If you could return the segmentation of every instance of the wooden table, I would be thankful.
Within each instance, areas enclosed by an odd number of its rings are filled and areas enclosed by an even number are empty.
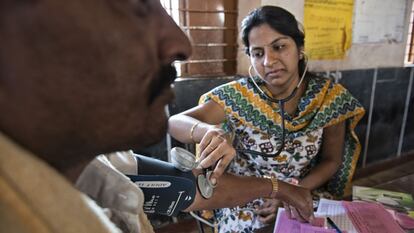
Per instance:
[[[409,193],[414,196],[414,173],[412,174],[395,179],[378,185],[373,186],[376,188],[399,192]]]

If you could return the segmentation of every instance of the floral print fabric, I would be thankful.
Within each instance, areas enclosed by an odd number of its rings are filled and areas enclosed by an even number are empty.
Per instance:
[[[253,154],[239,152],[228,167],[228,172],[245,176],[255,176],[259,177],[270,176],[287,181],[293,178],[300,178],[306,175],[311,168],[317,163],[318,155],[322,144],[323,128],[333,125],[345,120],[347,124],[347,130],[345,141],[344,160],[341,168],[325,188],[335,196],[342,196],[348,187],[354,171],[360,150],[360,145],[354,131],[355,126],[364,114],[364,110],[358,101],[344,88],[339,84],[335,84],[329,79],[312,76],[308,81],[307,88],[298,105],[298,110],[294,116],[285,115],[285,144],[281,153],[274,157],[265,157]],[[222,127],[234,135],[234,145],[236,149],[247,149],[268,154],[274,154],[282,144],[280,139],[282,134],[280,110],[278,104],[269,101],[260,95],[248,78],[243,78],[220,86],[207,93],[200,98],[200,103],[212,100],[222,106],[226,114],[226,121]],[[220,233],[235,232],[250,232],[263,226],[257,219],[253,211],[254,207],[262,204],[264,200],[258,199],[244,206],[215,210],[215,216],[220,223],[218,229]],[[262,87],[266,92],[264,84],[257,80]]]

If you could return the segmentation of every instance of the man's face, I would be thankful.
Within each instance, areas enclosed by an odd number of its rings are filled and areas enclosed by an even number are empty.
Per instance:
[[[7,105],[6,110],[14,115],[14,127],[22,128],[35,137],[50,141],[50,147],[63,148],[81,147],[74,150],[102,153],[118,150],[139,148],[159,140],[165,134],[167,122],[164,107],[173,97],[170,86],[176,75],[170,65],[172,61],[187,58],[191,52],[190,42],[162,8],[159,2],[154,0],[72,0],[68,1],[38,0],[11,4],[7,12],[1,12],[0,21],[4,23],[0,28],[0,89],[0,94],[14,103],[8,105],[4,99],[0,100],[2,104]],[[30,147],[31,141],[23,142]]]

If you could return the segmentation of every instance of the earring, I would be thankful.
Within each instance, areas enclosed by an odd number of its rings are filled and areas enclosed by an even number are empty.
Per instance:
[[[305,55],[306,56],[304,51],[300,51],[300,55],[299,56],[300,60],[304,59]]]

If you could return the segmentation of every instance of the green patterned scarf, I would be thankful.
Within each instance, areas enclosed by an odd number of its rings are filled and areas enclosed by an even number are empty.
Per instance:
[[[361,149],[360,143],[356,135],[354,130],[358,122],[363,116],[365,111],[359,101],[352,96],[341,84],[334,83],[329,79],[314,76],[310,76],[307,88],[304,94],[299,101],[297,114],[292,117],[287,117],[286,122],[286,129],[290,132],[294,132],[298,135],[303,135],[310,131],[330,126],[346,120],[346,130],[343,161],[342,165],[332,179],[330,179],[324,188],[337,198],[350,194],[351,188],[351,180],[354,173]],[[203,95],[200,99],[200,104],[210,100],[214,101],[223,107],[227,116],[235,117],[248,126],[272,134],[281,130],[281,118],[279,114],[271,104],[259,94],[247,77],[222,85]],[[312,161],[313,165],[317,164],[317,161]]]

